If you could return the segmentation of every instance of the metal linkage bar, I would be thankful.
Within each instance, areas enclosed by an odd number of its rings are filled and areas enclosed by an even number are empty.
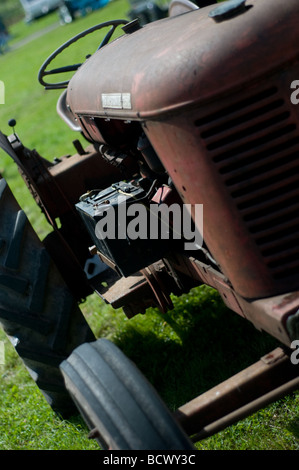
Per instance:
[[[213,388],[202,394],[181,407],[175,413],[175,417],[189,436],[193,436],[192,440],[195,442],[208,437],[218,432],[273,402],[290,392],[299,389],[298,367],[292,364],[288,353],[281,348],[277,348],[254,364]]]

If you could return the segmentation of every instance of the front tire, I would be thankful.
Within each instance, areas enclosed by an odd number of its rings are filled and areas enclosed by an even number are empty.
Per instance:
[[[75,349],[68,359],[61,364],[61,369],[65,380],[66,386],[89,428],[92,430],[92,434],[102,448],[112,450],[194,450],[192,443],[181,429],[159,396],[137,368],[114,344],[104,338],[92,343],[82,345]]]

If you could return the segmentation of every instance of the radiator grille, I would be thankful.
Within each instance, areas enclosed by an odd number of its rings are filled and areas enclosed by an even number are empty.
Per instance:
[[[227,106],[195,121],[195,125],[199,128],[201,138],[225,185],[251,235],[258,247],[273,278],[278,280],[292,276],[298,272],[299,264],[298,242],[299,226],[299,134],[286,103],[276,87],[271,87]]]

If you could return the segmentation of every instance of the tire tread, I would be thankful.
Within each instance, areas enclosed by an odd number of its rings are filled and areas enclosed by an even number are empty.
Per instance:
[[[22,360],[49,403],[55,411],[64,416],[68,416],[76,410],[64,383],[59,366],[79,344],[95,339],[73,296],[65,284],[56,266],[42,243],[33,229],[25,213],[18,204],[5,180],[0,178],[0,322]]]

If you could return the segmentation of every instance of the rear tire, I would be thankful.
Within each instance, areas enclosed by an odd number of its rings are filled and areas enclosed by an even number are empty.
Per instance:
[[[163,402],[156,392],[133,363],[112,343],[104,338],[95,342],[82,345],[75,350],[68,359],[61,364],[61,369],[65,380],[66,386],[89,428],[101,447],[105,449],[120,450],[194,450],[192,443],[180,428]]]
[[[22,359],[30,374],[55,412],[65,417],[69,416],[76,411],[73,402],[65,388],[59,365],[78,345],[95,339],[77,304],[44,246],[37,236],[24,213],[18,204],[4,179],[0,179],[0,322],[19,355]]]

